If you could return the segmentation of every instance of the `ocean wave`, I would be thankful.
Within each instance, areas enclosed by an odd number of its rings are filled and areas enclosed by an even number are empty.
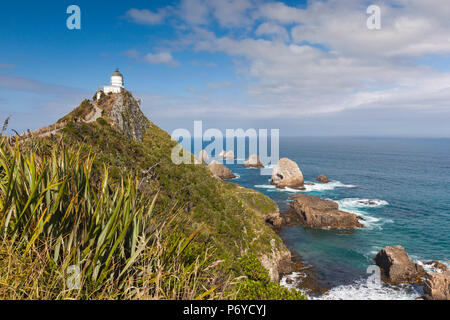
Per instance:
[[[436,268],[432,265],[426,264],[424,263],[429,261],[431,260],[425,260],[418,258],[415,256],[411,255],[411,257],[415,262],[423,267],[425,271],[438,273],[442,273],[442,270],[438,268]],[[434,260],[441,263],[450,269],[450,262],[448,261]]]
[[[311,184],[305,184],[304,186],[306,190],[302,192],[323,191],[332,190],[336,188],[353,188],[357,187],[354,185],[350,185],[344,184],[339,181],[332,181],[330,182],[325,184],[321,183],[317,183],[307,182],[308,183],[313,183]]]
[[[307,277],[307,275],[303,273],[297,272],[293,272],[293,273],[283,276],[281,280],[280,281],[280,285],[289,289],[296,289],[296,286],[303,281],[302,280],[302,279]]]
[[[381,218],[375,217],[362,210],[366,208],[377,208],[388,205],[390,204],[386,200],[373,199],[347,198],[340,200],[333,200],[339,205],[339,209],[345,211],[353,213],[364,219],[360,222],[362,223],[366,229],[371,230],[375,229],[382,230],[382,225],[386,223],[391,223],[395,222],[391,219]]]
[[[422,296],[422,294],[416,287],[409,285],[399,285],[395,286],[382,283],[382,284],[373,283],[363,279],[361,279],[350,285],[343,285],[332,288],[323,295],[316,297],[308,297],[313,300],[414,300]]]
[[[289,188],[279,189],[277,188],[273,185],[257,185],[253,186],[256,188],[267,189],[276,189],[277,191],[284,192],[297,193],[301,192],[303,193],[308,192],[312,192],[314,191],[319,192],[323,191],[332,190],[336,188],[354,188],[357,186],[353,185],[347,185],[342,183],[338,181],[334,181],[326,184],[319,183],[305,182],[308,183],[304,185],[305,189],[306,190],[300,190]]]
[[[337,201],[340,206],[342,207],[359,208],[373,208],[385,206],[390,204],[388,202],[384,200],[374,199],[369,199],[351,198],[348,198]]]
[[[275,189],[277,188],[273,185],[256,185],[253,187],[257,188],[264,189]]]

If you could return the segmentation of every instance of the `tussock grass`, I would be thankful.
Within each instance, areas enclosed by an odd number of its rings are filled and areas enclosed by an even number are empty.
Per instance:
[[[160,191],[155,190],[151,196],[142,196],[139,191],[139,181],[131,175],[114,182],[109,179],[109,169],[105,164],[100,178],[93,173],[95,154],[84,155],[73,146],[57,145],[49,152],[35,148],[29,149],[18,143],[11,145],[5,137],[0,138],[0,299],[189,299],[222,298],[229,283],[229,279],[215,279],[215,270],[220,264],[207,249],[200,254],[192,254],[194,240],[199,230],[187,236],[177,231],[184,206],[174,207],[166,212],[156,212],[155,205]],[[77,284],[73,268],[80,270],[79,288],[70,285]]]

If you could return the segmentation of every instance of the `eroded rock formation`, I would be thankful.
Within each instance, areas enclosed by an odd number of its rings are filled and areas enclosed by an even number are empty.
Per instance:
[[[363,226],[360,222],[360,218],[355,214],[339,210],[338,204],[332,201],[322,199],[304,194],[300,194],[289,198],[292,200],[290,204],[292,209],[295,211],[299,218],[302,225],[309,228],[332,229],[345,229],[362,228]]]
[[[303,175],[298,165],[293,161],[287,158],[283,158],[279,160],[278,164],[274,167],[271,180],[271,184],[275,185],[278,188],[286,188],[286,187],[298,189],[304,189],[304,180]]]
[[[421,282],[421,278],[426,275],[423,267],[413,261],[408,255],[402,246],[389,246],[384,248],[376,255],[375,260],[376,264],[381,268],[385,281],[389,283],[403,283],[416,284]]]

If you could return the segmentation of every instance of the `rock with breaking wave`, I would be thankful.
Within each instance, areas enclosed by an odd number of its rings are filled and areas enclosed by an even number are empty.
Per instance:
[[[293,201],[290,202],[291,207],[299,217],[301,223],[306,227],[324,229],[347,229],[362,228],[363,226],[360,222],[360,218],[355,214],[339,210],[338,204],[332,201],[322,199],[304,194],[299,194],[289,198]]]
[[[209,162],[210,160],[210,159],[207,152],[204,150],[202,150],[199,154],[198,159],[201,163],[205,164]]]
[[[234,154],[234,152],[230,150],[231,151],[227,151],[223,150],[219,153],[218,157],[221,158],[228,160],[233,160],[235,159]]]
[[[232,179],[237,177],[233,174],[230,169],[229,169],[224,165],[214,160],[210,163],[208,167],[213,175],[221,179]]]
[[[230,150],[231,151],[226,152],[225,156],[223,157],[228,160],[233,160],[235,159],[234,154],[234,152]]]
[[[425,277],[424,288],[424,296],[426,300],[450,300],[450,270],[440,273],[434,272],[427,272]]]
[[[287,158],[282,158],[274,168],[272,173],[272,177],[270,183],[278,188],[282,189],[287,187],[291,188],[300,189],[300,190],[304,189],[304,180],[303,175],[300,169],[297,164],[293,161]]]
[[[437,270],[439,272],[444,272],[448,270],[448,267],[444,264],[438,261],[434,260],[433,261],[425,262],[424,264],[433,270]]]
[[[385,282],[397,284],[402,283],[416,284],[421,282],[421,278],[425,275],[425,271],[422,266],[414,262],[408,255],[402,246],[389,246],[384,248],[376,255],[375,262],[381,269]]]
[[[324,175],[319,175],[317,179],[315,180],[322,183],[328,183],[331,181]]]
[[[261,161],[259,157],[255,154],[253,154],[247,159],[249,160],[244,161],[243,166],[249,168],[264,168],[264,166]]]

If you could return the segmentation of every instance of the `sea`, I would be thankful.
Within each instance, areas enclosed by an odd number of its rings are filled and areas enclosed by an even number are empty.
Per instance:
[[[300,192],[337,202],[341,210],[355,213],[364,219],[365,228],[349,232],[309,229],[299,225],[281,228],[280,235],[288,247],[301,257],[303,263],[313,268],[320,285],[328,289],[324,294],[307,293],[311,299],[340,299],[413,300],[423,295],[422,287],[406,285],[394,286],[374,281],[373,259],[379,250],[386,246],[401,245],[415,262],[422,264],[427,261],[437,260],[449,266],[450,252],[450,139],[381,138],[333,137],[281,137],[279,146],[280,158],[286,157],[298,163],[306,182],[315,183],[307,186],[305,191],[275,189],[270,183],[270,176],[261,175],[259,169],[248,169],[239,164],[226,165],[239,177],[231,181],[247,188],[256,189],[274,200],[282,211],[289,207],[289,197]],[[281,284],[291,287],[300,285],[305,276],[300,271],[283,277]],[[324,185],[314,180],[322,173],[333,181]]]

